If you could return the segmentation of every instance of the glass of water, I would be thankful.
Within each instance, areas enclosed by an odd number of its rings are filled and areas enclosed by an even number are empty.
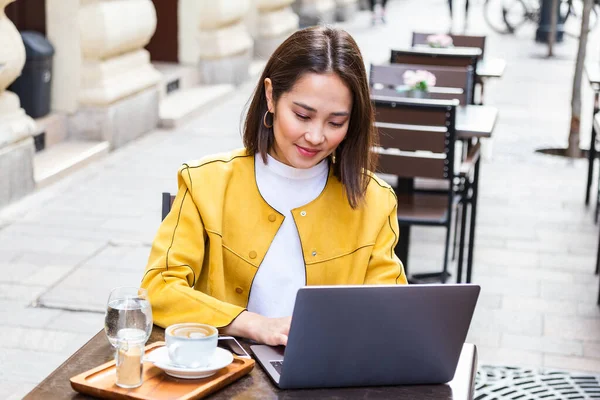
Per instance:
[[[153,322],[152,313],[146,289],[134,287],[117,287],[112,290],[109,296],[107,304],[107,310],[105,316],[105,331],[108,339],[111,345],[116,348],[119,340],[135,339],[139,340],[140,335],[144,335],[144,343],[147,341],[151,334]]]

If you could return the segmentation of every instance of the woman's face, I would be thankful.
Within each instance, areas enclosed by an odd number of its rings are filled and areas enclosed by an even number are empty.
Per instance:
[[[350,90],[336,74],[331,73],[325,74],[307,73],[300,78],[289,92],[282,94],[277,103],[273,104],[272,95],[272,83],[268,77],[265,81],[266,96],[269,110],[274,113],[273,118],[274,144],[269,154],[280,162],[296,168],[304,169],[311,168],[330,155],[337,147],[347,134],[352,106],[352,94]]]

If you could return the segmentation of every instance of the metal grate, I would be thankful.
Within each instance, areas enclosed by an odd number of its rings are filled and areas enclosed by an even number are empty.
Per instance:
[[[483,366],[478,369],[476,380],[475,400],[563,400],[586,399],[600,399],[600,376],[571,372],[551,370],[538,370],[523,368],[500,366]]]

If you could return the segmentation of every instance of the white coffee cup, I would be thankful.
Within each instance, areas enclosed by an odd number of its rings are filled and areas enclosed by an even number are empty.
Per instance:
[[[218,341],[218,330],[214,327],[210,325],[198,323],[182,323],[169,326],[165,331],[165,340],[171,362],[179,366],[191,368],[196,368],[205,367],[209,365],[214,355]]]

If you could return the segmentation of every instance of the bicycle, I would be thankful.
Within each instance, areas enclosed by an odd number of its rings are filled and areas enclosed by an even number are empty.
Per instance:
[[[565,33],[573,37],[579,37],[581,28],[581,19],[583,12],[583,0],[572,0],[570,6],[570,15],[574,17],[567,20],[565,24]],[[600,0],[594,0],[590,16],[588,32],[594,30],[598,23],[600,12]]]
[[[533,0],[486,0],[484,7],[484,17],[489,26],[495,31],[502,34],[513,34],[527,22],[538,24],[540,19],[540,5],[539,1]],[[558,23],[563,25],[566,34],[573,37],[579,37],[581,26],[581,18],[583,7],[583,0],[559,0],[559,16]],[[597,24],[600,4],[600,0],[594,0],[594,5],[590,14],[589,30],[594,29]]]

